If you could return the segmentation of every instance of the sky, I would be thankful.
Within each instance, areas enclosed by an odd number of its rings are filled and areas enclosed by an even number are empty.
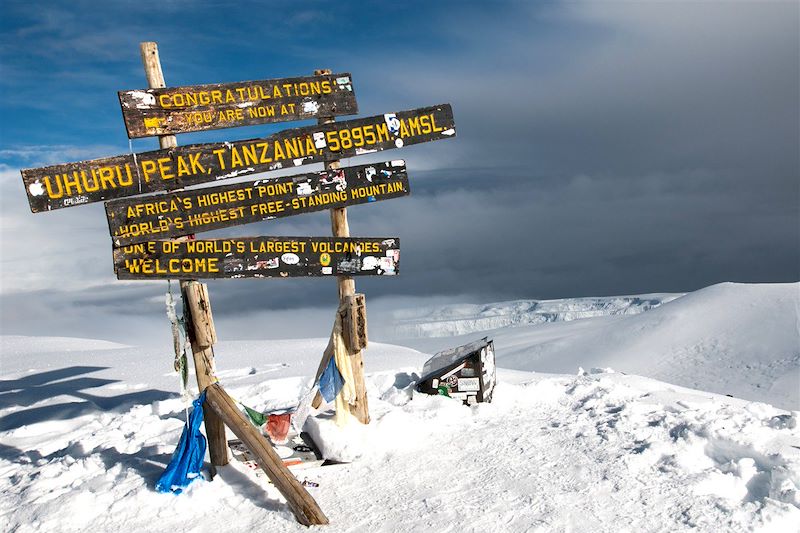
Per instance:
[[[164,312],[165,281],[116,281],[102,203],[33,215],[28,207],[19,169],[155,149],[156,139],[127,140],[116,91],[146,88],[138,47],[141,41],[157,41],[167,85],[174,86],[308,75],[319,68],[352,73],[361,117],[448,102],[454,107],[456,138],[347,160],[348,165],[403,157],[409,169],[411,197],[348,208],[352,235],[401,237],[402,256],[400,276],[357,279],[357,289],[367,295],[371,326],[391,323],[392,309],[447,303],[691,291],[719,282],[787,282],[800,278],[800,8],[798,2],[302,2],[212,2],[208,1],[54,2],[5,0],[0,11],[0,333],[89,337],[130,342],[161,342],[170,335]],[[327,335],[336,304],[336,286],[331,279],[211,280],[209,287],[220,339]],[[331,235],[327,212],[259,223],[202,235]],[[299,122],[179,135],[179,144],[252,138],[307,123]]]

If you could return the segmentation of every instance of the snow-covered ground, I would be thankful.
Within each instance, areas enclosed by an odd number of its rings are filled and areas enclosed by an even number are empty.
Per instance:
[[[639,314],[510,327],[493,332],[500,368],[493,403],[467,407],[449,398],[414,395],[410,386],[428,355],[410,348],[373,342],[365,355],[372,424],[338,430],[323,412],[308,424],[331,456],[353,459],[353,463],[306,470],[300,475],[320,484],[309,489],[331,521],[329,531],[797,531],[800,520],[800,413],[775,406],[798,409],[798,285],[722,285],[693,293]],[[224,467],[213,481],[196,482],[182,496],[160,495],[152,490],[178,439],[184,416],[169,345],[158,351],[93,340],[3,337],[0,385],[0,524],[4,531],[302,531],[273,487],[264,487],[239,463]],[[326,339],[222,342],[215,348],[220,380],[234,397],[262,410],[292,405],[301,397],[318,362]],[[461,338],[409,340],[456,345]],[[621,369],[625,373],[596,370],[592,367]],[[737,399],[702,391],[715,389]]]

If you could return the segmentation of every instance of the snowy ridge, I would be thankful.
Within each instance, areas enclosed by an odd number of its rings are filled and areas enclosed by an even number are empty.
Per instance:
[[[1,335],[0,340],[0,353],[5,358],[10,358],[18,355],[23,356],[35,353],[41,353],[71,351],[100,350],[112,350],[130,348],[127,345],[101,340],[66,337],[40,337],[9,335]]]
[[[459,304],[428,308],[401,310],[394,312],[395,325],[394,338],[447,337],[507,327],[565,321],[602,316],[625,315],[637,314],[657,307],[683,295],[681,294],[648,294],[633,296],[578,298],[547,300],[521,300],[484,304]]]

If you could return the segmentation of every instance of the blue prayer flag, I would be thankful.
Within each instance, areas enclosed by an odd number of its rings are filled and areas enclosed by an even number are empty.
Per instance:
[[[193,401],[193,409],[187,425],[185,425],[178,444],[170,462],[156,484],[156,490],[163,493],[172,492],[178,494],[194,480],[200,477],[200,472],[202,467],[207,445],[205,436],[199,431],[200,425],[203,421],[203,410],[202,406],[207,392],[203,391],[197,399]]]
[[[344,383],[344,380],[337,366],[336,365],[334,357],[331,357],[330,361],[320,377],[319,384],[319,391],[327,403],[333,401],[343,387]]]

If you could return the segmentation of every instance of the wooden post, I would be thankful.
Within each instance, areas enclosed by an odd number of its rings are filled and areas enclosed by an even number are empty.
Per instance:
[[[184,315],[195,325],[210,324],[211,334],[202,332],[208,330],[207,326],[202,329],[199,336],[193,326],[189,328],[191,345],[199,390],[201,392],[216,380],[214,373],[214,360],[211,342],[205,345],[211,338],[216,341],[207,290],[200,283],[182,280],[180,284],[183,300]],[[208,409],[204,414],[204,422],[209,443],[209,453],[212,464],[216,466],[228,465],[229,457],[225,429],[222,420]],[[149,88],[161,88],[166,87],[156,42],[144,42],[139,44],[142,60]],[[177,138],[173,135],[158,136],[161,149],[173,148],[177,146]],[[191,305],[188,298],[190,294],[195,304]]]
[[[212,346],[216,341],[216,337],[208,294],[207,286],[194,280],[181,281],[181,287],[184,309],[184,315],[189,323],[188,329],[199,391],[201,392],[217,381],[215,374],[215,364]],[[205,409],[204,414],[204,420],[211,463],[216,466],[223,466],[229,463],[229,455],[225,428],[222,420],[212,411]]]
[[[298,521],[305,526],[328,524],[329,521],[316,502],[285,466],[275,451],[244,417],[237,407],[235,403],[217,382],[206,388],[207,398],[206,402],[211,408],[231,429],[257,458],[259,465],[264,471],[275,486],[286,499],[289,506]]]
[[[370,422],[366,390],[366,386],[364,381],[363,358],[360,350],[350,352],[350,359],[356,394],[355,402],[349,405],[350,411],[361,423],[366,424]],[[346,208],[335,208],[330,210],[333,237],[350,237]],[[349,276],[339,276],[337,280],[340,304],[344,303],[348,297],[355,295],[355,284],[353,278]],[[326,169],[338,169],[341,163],[337,160],[324,163]],[[319,124],[334,123],[335,117],[323,117],[317,120]],[[323,75],[332,73],[329,69],[315,70],[314,75]]]
[[[365,349],[368,343],[367,332],[365,302],[364,294],[357,294],[342,301],[336,310],[342,321],[344,338],[350,352]],[[334,353],[333,341],[334,330],[330,337],[315,375],[315,382],[319,379]],[[312,408],[318,409],[322,403],[322,396],[318,391],[312,402]]]
[[[368,344],[366,311],[365,298],[364,294],[357,293],[347,298],[347,312],[343,317],[343,329],[345,340],[351,352],[366,349]]]

